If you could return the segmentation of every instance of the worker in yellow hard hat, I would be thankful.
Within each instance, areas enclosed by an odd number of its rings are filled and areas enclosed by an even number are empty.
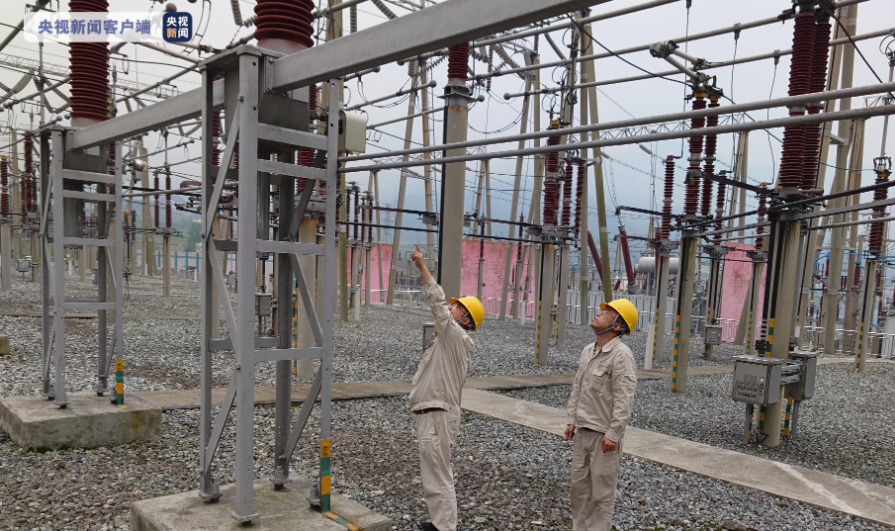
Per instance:
[[[422,530],[457,531],[457,504],[451,465],[451,446],[455,443],[460,424],[461,391],[464,385],[475,350],[474,344],[468,333],[479,328],[484,320],[484,307],[476,297],[451,298],[448,305],[443,289],[435,282],[425,264],[425,258],[418,245],[410,257],[420,271],[429,306],[434,316],[438,335],[426,348],[413,380],[409,400],[411,409],[416,418],[422,484],[430,521],[423,524]]]
[[[611,527],[622,448],[624,431],[631,413],[636,385],[636,366],[633,354],[620,338],[636,327],[639,311],[628,299],[617,299],[607,303],[600,303],[600,311],[593,319],[590,325],[596,335],[596,341],[583,349],[567,410],[569,418],[565,434],[566,440],[573,440],[573,450],[571,484],[571,505],[574,531],[609,531]]]

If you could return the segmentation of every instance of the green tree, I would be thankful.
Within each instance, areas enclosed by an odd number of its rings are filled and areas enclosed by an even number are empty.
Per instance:
[[[185,250],[187,251],[194,252],[196,248],[196,244],[201,243],[201,223],[194,221],[190,226],[187,232],[187,237]]]

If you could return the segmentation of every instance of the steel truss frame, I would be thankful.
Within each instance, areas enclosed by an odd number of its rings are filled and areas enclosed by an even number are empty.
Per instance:
[[[123,374],[124,249],[122,196],[123,168],[121,141],[115,141],[114,173],[108,174],[105,146],[81,152],[69,150],[73,131],[62,127],[52,127],[41,132],[41,175],[40,228],[43,354],[41,393],[63,409],[68,405],[66,390],[65,323],[67,310],[96,310],[98,318],[98,349],[95,391],[100,397],[109,391],[110,349],[114,354],[117,374]],[[94,246],[98,249],[97,300],[66,299],[64,248]],[[78,217],[74,209],[82,208],[84,202],[97,203],[98,224],[96,237],[66,236],[66,228],[73,233],[82,223],[66,223],[66,215]],[[123,383],[113,390],[112,403],[123,404]],[[114,311],[114,325],[110,344],[108,314]],[[85,185],[97,185],[96,193],[82,191]],[[113,193],[106,193],[106,186],[113,186]],[[110,286],[114,301],[109,301]],[[54,156],[50,162],[51,149]]]
[[[336,164],[329,164],[326,170],[295,165],[295,151],[302,146],[326,151],[327,160],[334,161],[337,155],[338,134],[314,135],[283,124],[298,102],[277,91],[272,98],[259,91],[270,72],[268,67],[280,55],[246,45],[207,61],[203,66],[202,109],[203,138],[212,138],[212,115],[215,111],[214,76],[222,77],[228,89],[226,98],[227,138],[222,161],[229,161],[238,150],[239,169],[230,171],[226,162],[218,167],[203,165],[202,205],[202,296],[200,434],[200,497],[216,502],[222,494],[212,472],[215,455],[231,409],[235,406],[236,439],[235,502],[233,517],[240,522],[248,522],[258,517],[254,510],[254,402],[255,364],[269,362],[276,363],[275,438],[275,467],[269,479],[278,490],[289,481],[289,463],[316,401],[320,400],[320,501],[322,512],[330,511],[330,461],[331,401],[335,275],[336,199]],[[276,254],[274,292],[278,302],[273,337],[256,337],[255,292],[255,266],[258,257],[271,253]],[[228,179],[237,181],[239,228],[236,240],[215,240],[212,228],[224,186]],[[324,244],[298,242],[299,228],[317,181],[326,182]],[[319,367],[310,391],[295,419],[291,418],[292,361],[319,359]],[[212,389],[212,354],[224,350],[233,350],[236,362],[220,412],[213,414]],[[310,348],[293,348],[293,286],[297,285],[314,341]],[[324,256],[324,266],[319,309],[314,307],[314,287],[306,282],[299,255]],[[216,253],[236,252],[238,279],[250,279],[237,283],[235,310],[231,304],[223,273]],[[212,340],[214,291],[222,307],[229,339]],[[278,205],[280,228],[270,231],[271,185],[279,185]],[[295,177],[310,179],[300,197],[294,197]],[[329,109],[340,109],[339,90],[330,90]],[[327,131],[338,131],[338,112],[329,112]],[[211,160],[212,142],[203,142],[203,159]],[[278,154],[278,161],[271,160],[271,154]]]

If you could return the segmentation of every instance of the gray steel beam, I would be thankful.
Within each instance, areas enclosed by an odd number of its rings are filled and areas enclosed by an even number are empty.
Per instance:
[[[76,131],[72,135],[70,150],[78,150],[105,144],[111,141],[132,136],[185,120],[202,116],[203,98],[202,89],[196,89],[158,103]],[[224,79],[213,84],[213,108],[218,110],[224,107]]]
[[[274,64],[271,88],[275,90],[288,90],[347,75],[357,71],[410,57],[432,50],[475,39],[592,6],[605,3],[610,0],[491,0],[484,2],[477,0],[450,0],[373,27],[279,59]]]

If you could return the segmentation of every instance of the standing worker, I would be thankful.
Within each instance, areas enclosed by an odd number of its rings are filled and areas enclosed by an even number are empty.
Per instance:
[[[600,303],[600,311],[593,319],[590,326],[596,334],[596,341],[583,349],[568,406],[569,423],[565,431],[565,440],[574,440],[571,482],[571,504],[574,531],[610,531],[615,502],[615,493],[622,451],[622,438],[632,410],[636,384],[636,364],[632,352],[622,341],[620,336],[627,335],[637,325],[638,311],[628,299],[616,299],[609,303]]]
[[[418,369],[413,379],[409,398],[411,410],[416,416],[422,484],[429,516],[431,521],[423,524],[422,529],[430,531],[457,531],[457,505],[451,466],[451,446],[456,440],[460,425],[461,405],[461,394],[475,350],[474,344],[467,332],[476,330],[484,319],[484,307],[476,297],[452,298],[449,306],[446,302],[444,291],[435,281],[425,265],[425,258],[417,246],[411,257],[421,274],[429,306],[435,319],[437,337],[426,347]]]

